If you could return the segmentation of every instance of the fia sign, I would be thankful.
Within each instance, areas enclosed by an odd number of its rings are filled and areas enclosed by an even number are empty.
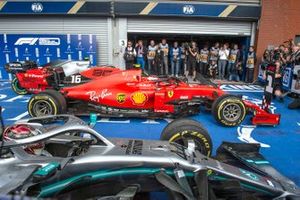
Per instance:
[[[42,12],[43,10],[43,5],[40,3],[33,3],[31,6],[32,11],[36,13]]]
[[[191,15],[192,14],[195,12],[195,7],[192,5],[185,5],[183,8],[183,13],[187,15]]]

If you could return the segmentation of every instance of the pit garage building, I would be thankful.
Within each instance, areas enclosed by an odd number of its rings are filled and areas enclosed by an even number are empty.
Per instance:
[[[46,1],[42,0],[38,1],[30,1],[9,0],[5,1],[0,1],[0,34],[91,34],[96,35],[97,41],[97,58],[98,64],[113,64],[124,68],[121,50],[128,39],[134,40],[141,39],[145,40],[154,39],[158,41],[162,38],[167,38],[170,42],[176,40],[181,42],[194,40],[201,44],[208,41],[231,42],[237,43],[246,47],[255,43],[256,30],[261,10],[260,0],[217,0],[179,1],[175,0],[171,1],[121,0],[82,0],[74,1],[68,0]]]

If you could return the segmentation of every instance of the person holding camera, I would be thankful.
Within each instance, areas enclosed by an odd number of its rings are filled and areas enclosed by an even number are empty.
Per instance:
[[[291,54],[289,62],[293,65],[300,65],[300,49],[299,47],[300,45],[294,45],[292,49],[292,54]],[[298,97],[299,98],[294,98],[293,100],[288,106],[289,109],[296,109],[300,108],[300,98]],[[298,70],[296,76],[296,82],[294,88],[294,89],[298,90],[299,89],[300,91],[300,70]]]
[[[185,46],[189,46],[185,43],[182,43],[180,49],[181,49],[180,62],[180,73],[186,75],[187,67],[187,52],[188,54],[187,47]]]
[[[229,53],[228,45],[226,42],[219,51],[219,56],[218,67],[219,75],[219,79],[223,80],[225,77],[225,72],[228,61]]]
[[[129,40],[127,43],[127,45],[125,49],[124,56],[126,70],[131,69],[132,69],[135,61],[136,53],[135,49],[134,49],[131,41]]]
[[[274,87],[274,91],[275,97],[278,97],[280,102],[281,102],[285,101],[283,100],[282,87],[282,76],[283,72],[281,63],[278,59],[276,62],[275,60],[275,72]]]
[[[192,78],[194,82],[195,80],[196,82],[196,75],[197,59],[197,55],[199,50],[198,49],[196,42],[192,42],[191,46],[189,48],[188,53],[189,51],[188,58],[188,72],[193,74]]]
[[[248,83],[252,83],[253,81],[254,70],[254,66],[256,58],[256,55],[254,51],[254,47],[252,46],[250,46],[249,51],[247,55],[246,66],[246,82]]]
[[[160,48],[164,53],[164,65],[165,75],[168,75],[169,73],[168,59],[169,55],[169,47],[167,43],[166,39],[162,39],[161,43],[159,44]]]
[[[154,60],[157,48],[156,44],[155,46],[155,42],[156,41],[152,40],[151,39],[150,44],[148,47],[147,59],[148,69],[148,73],[151,74],[152,74],[152,72],[154,69]]]
[[[174,42],[173,46],[170,50],[171,69],[171,73],[173,77],[174,76],[178,77],[179,73],[179,69],[181,53],[181,49],[178,46],[178,42]]]

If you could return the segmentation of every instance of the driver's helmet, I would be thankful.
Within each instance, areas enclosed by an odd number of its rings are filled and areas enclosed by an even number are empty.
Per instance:
[[[23,139],[34,136],[42,133],[37,129],[29,125],[25,124],[18,124],[6,128],[3,134],[3,139],[9,141],[14,140]],[[31,154],[38,155],[40,155],[43,150],[45,146],[46,145],[42,142],[41,142],[33,144],[27,145],[24,148],[25,151]]]

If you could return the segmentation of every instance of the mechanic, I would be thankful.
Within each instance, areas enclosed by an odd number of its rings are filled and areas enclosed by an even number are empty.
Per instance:
[[[217,74],[217,66],[218,68],[217,63],[215,60],[212,60],[209,65],[209,74],[210,78],[211,78],[215,79]]]
[[[181,54],[181,48],[178,47],[178,42],[175,41],[172,48],[170,49],[170,53],[171,69],[171,73],[173,77],[175,75],[177,78],[179,74],[179,69]]]
[[[167,43],[166,39],[162,39],[161,43],[159,44],[160,48],[164,53],[164,58],[163,62],[164,61],[163,63],[165,75],[168,75],[169,73],[168,67],[169,68],[168,62],[169,52],[169,47]]]
[[[256,58],[256,55],[254,51],[254,47],[252,46],[250,46],[249,49],[249,51],[247,55],[246,68],[246,80],[244,80],[248,83],[252,83],[253,82],[254,66]]]
[[[199,55],[200,59],[200,73],[205,77],[206,77],[208,73],[207,74],[208,66],[208,60],[209,54],[208,45],[204,45],[204,48],[200,50],[200,55],[199,53],[200,57]]]
[[[135,49],[133,48],[132,41],[128,40],[126,48],[125,47],[124,57],[126,70],[131,69],[132,69],[135,61],[136,53]]]
[[[199,50],[198,49],[196,42],[192,42],[192,44],[190,48],[189,46],[188,57],[188,74],[192,73],[193,75],[192,77],[193,81],[196,81],[196,73],[197,59],[197,55]]]
[[[143,71],[145,67],[145,58],[147,54],[147,50],[145,46],[144,47],[143,42],[142,40],[138,40],[138,44],[137,42],[135,50],[137,54],[137,65],[138,63]]]
[[[239,78],[237,72],[237,64],[239,63],[240,59],[240,51],[237,44],[234,44],[233,47],[234,48],[230,50],[229,57],[228,65],[227,70],[227,74],[228,80],[232,80],[234,79],[239,81]]]
[[[153,73],[154,67],[154,60],[157,48],[156,44],[155,46],[155,42],[156,41],[152,40],[151,39],[150,44],[148,47],[147,61],[148,69],[148,73],[151,74]]]
[[[214,46],[210,48],[209,59],[210,64],[212,61],[215,61],[216,64],[218,60],[219,47],[219,43],[217,41]]]
[[[219,56],[218,67],[218,78],[222,80],[225,78],[225,74],[226,68],[228,61],[229,54],[228,43],[225,43],[221,48],[219,51],[218,56]]]
[[[158,46],[156,52],[154,62],[155,62],[154,67],[155,65],[154,73],[157,75],[163,75],[163,71],[165,70],[163,70],[164,66],[163,68],[164,58],[164,53],[161,49],[160,46]]]

